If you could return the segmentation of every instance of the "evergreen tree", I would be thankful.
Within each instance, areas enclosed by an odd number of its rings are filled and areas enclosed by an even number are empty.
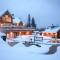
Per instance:
[[[30,14],[28,14],[28,18],[27,27],[31,27],[30,19],[31,20]]]
[[[34,17],[32,19],[31,26],[36,28],[35,20]]]

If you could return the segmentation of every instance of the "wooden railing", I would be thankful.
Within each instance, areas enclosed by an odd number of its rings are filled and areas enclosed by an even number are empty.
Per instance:
[[[3,26],[1,27],[0,25],[0,31],[4,31],[15,30],[35,30],[35,28],[31,27],[26,27],[14,26]]]

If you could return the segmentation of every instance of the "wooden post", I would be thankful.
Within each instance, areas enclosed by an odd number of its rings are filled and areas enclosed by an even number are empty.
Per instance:
[[[34,36],[34,42],[35,44],[35,40],[36,36]]]

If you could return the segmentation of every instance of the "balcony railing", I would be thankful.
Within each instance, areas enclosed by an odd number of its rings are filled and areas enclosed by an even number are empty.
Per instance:
[[[35,30],[35,28],[33,27],[27,27],[15,26],[0,26],[0,31],[11,31],[9,30],[13,31],[16,30],[14,31],[19,30]]]

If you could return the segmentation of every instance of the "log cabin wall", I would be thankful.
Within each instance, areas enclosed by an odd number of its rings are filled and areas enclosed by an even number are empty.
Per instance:
[[[0,18],[0,26],[6,26],[4,25],[8,26],[9,24],[9,26],[13,24],[13,21],[12,16],[8,10],[4,12],[4,13]]]
[[[49,37],[56,38],[57,37],[57,33],[50,32],[52,33],[46,32],[41,32],[40,35]]]
[[[13,33],[11,30],[10,32],[6,32],[7,39],[8,38],[16,38],[17,36],[26,35],[32,35],[32,31],[15,31],[17,32],[13,31]]]
[[[12,16],[8,10],[6,11],[5,12],[1,17],[2,19],[3,24],[4,23],[13,23]]]

